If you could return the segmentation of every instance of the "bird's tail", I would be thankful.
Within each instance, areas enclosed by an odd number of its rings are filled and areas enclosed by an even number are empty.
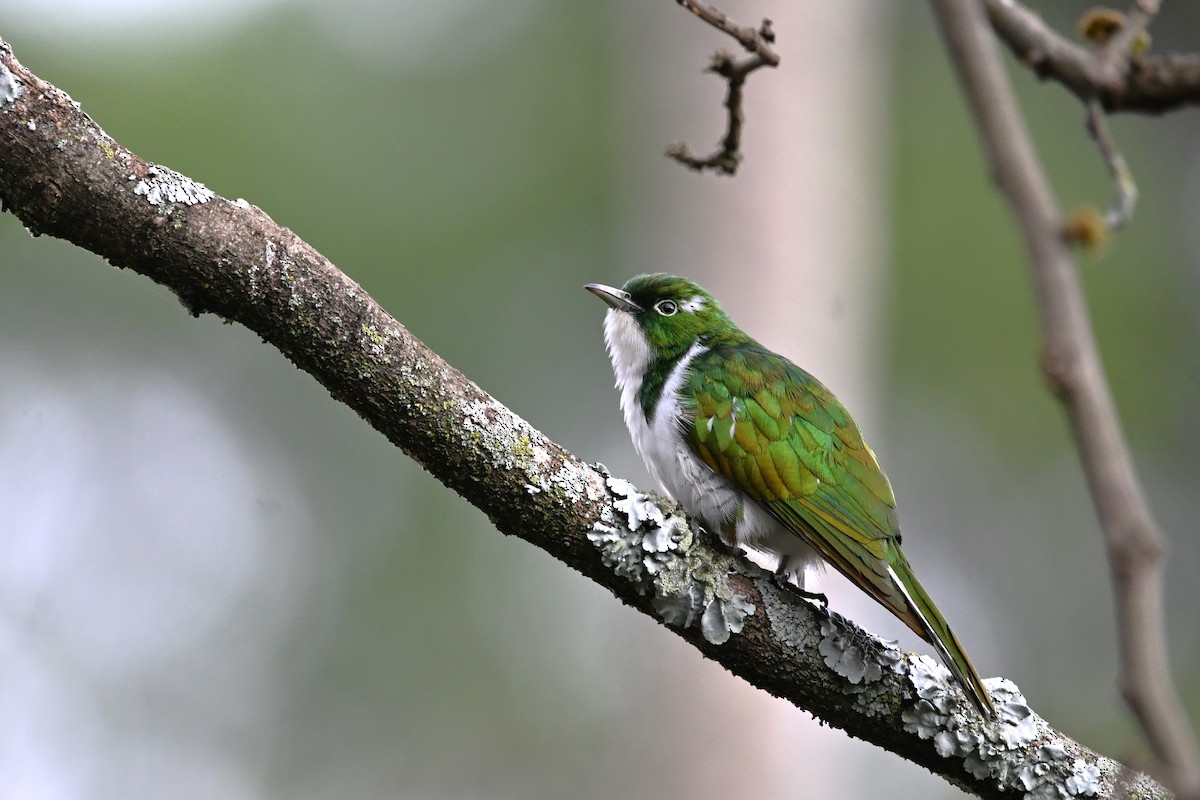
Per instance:
[[[996,711],[989,693],[969,658],[964,648],[916,577],[905,557],[898,547],[892,547],[888,559],[889,568],[893,578],[908,602],[910,614],[896,614],[919,635],[933,645],[976,709],[986,718],[995,718]]]

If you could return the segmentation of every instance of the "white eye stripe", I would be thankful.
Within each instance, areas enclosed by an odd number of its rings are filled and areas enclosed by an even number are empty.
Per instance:
[[[671,299],[663,299],[654,304],[653,309],[663,316],[672,316],[681,311],[689,313],[694,313],[703,309],[706,303],[706,299],[703,296],[697,295],[684,300],[678,301]]]

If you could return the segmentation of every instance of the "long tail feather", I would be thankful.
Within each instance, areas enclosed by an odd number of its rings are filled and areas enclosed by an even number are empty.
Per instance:
[[[969,658],[964,648],[916,577],[902,552],[897,548],[892,548],[889,569],[895,582],[904,594],[913,614],[898,614],[911,628],[934,646],[942,660],[954,676],[975,708],[986,718],[995,718],[996,711],[989,693]]]

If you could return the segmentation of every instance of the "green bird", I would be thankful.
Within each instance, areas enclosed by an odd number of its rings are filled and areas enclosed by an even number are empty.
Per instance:
[[[915,575],[901,548],[901,534],[892,487],[848,411],[818,379],[748,336],[728,316],[710,293],[687,279],[662,273],[636,276],[619,289],[596,283],[585,287],[609,306],[604,322],[605,341],[616,378],[624,418],[635,447],[663,488],[709,531],[717,533],[727,544],[755,548],[780,557],[780,575],[794,577],[802,590],[804,569],[825,560],[933,645],[976,709],[986,717],[995,717],[993,701],[963,647]]]

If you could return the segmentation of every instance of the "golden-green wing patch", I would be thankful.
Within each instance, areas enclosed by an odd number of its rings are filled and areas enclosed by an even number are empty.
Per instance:
[[[685,416],[685,438],[708,467],[728,478],[845,573],[864,572],[874,586],[873,595],[883,591],[887,541],[899,535],[893,491],[849,413],[820,382],[792,363],[754,346],[715,348],[694,360],[684,392],[689,414]]]

